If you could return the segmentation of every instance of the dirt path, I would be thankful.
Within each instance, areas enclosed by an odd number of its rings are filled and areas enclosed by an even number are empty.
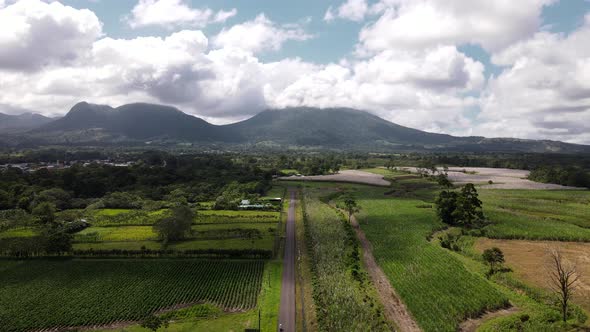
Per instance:
[[[288,332],[295,332],[295,313],[296,309],[295,300],[295,192],[293,189],[289,189],[290,195],[290,201],[287,218],[286,227],[286,236],[285,249],[283,261],[283,271],[280,302],[279,319],[279,323],[283,331]]]
[[[355,217],[353,215],[351,222],[363,249],[363,261],[372,281],[376,288],[380,299],[384,306],[384,312],[385,316],[389,321],[393,321],[396,325],[397,329],[402,332],[408,332],[421,331],[418,325],[409,312],[405,305],[399,297],[382,270],[377,264],[372,254],[372,248],[370,243],[366,238]]]
[[[512,314],[518,312],[518,308],[514,307],[510,307],[512,308],[497,310],[498,311],[489,312],[480,317],[476,319],[469,319],[461,323],[459,327],[459,331],[464,332],[474,332],[486,321],[495,318]]]
[[[335,174],[327,175],[305,176],[297,176],[279,177],[280,180],[293,181],[322,181],[335,182],[356,183],[388,187],[391,183],[384,179],[382,175],[372,173],[358,170],[344,170]]]

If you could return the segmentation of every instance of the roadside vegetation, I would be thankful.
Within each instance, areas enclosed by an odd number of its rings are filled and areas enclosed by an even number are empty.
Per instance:
[[[358,241],[351,226],[347,222],[343,214],[321,201],[329,192],[314,189],[310,187],[303,187],[305,239],[313,277],[313,295],[319,331],[388,331],[389,327],[385,321],[380,303],[377,299],[374,288],[362,266]]]

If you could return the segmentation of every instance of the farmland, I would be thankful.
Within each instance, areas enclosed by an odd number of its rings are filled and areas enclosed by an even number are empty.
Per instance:
[[[373,245],[373,252],[377,261],[420,325],[426,331],[454,331],[459,323],[468,317],[476,316],[485,311],[507,306],[508,300],[481,276],[475,275],[466,269],[459,260],[439,246],[428,242],[427,237],[434,231],[442,227],[431,209],[422,208],[424,201],[410,198],[390,200],[384,198],[383,190],[368,188],[356,188],[356,194],[360,204],[364,210],[359,219],[361,227]]]
[[[357,240],[351,227],[345,221],[340,213],[318,199],[328,193],[307,188],[304,191],[304,224],[308,254],[310,258],[313,277],[313,297],[317,311],[318,330],[339,331],[349,330],[386,331],[388,327],[384,320],[381,305],[376,298],[375,291],[361,265]]]
[[[494,224],[486,227],[486,236],[493,238],[542,240],[577,241],[590,242],[590,204],[590,191],[554,190],[550,191],[528,190],[480,190],[480,196],[484,204],[484,211],[488,217]]]
[[[461,238],[461,250],[455,252],[441,247],[436,237],[431,241],[433,235],[446,227],[438,219],[433,208],[438,187],[430,180],[383,169],[372,169],[392,182],[392,186],[384,189],[360,185],[341,183],[302,183],[306,191],[315,193],[314,198],[318,204],[332,200],[341,207],[345,196],[353,196],[362,208],[357,215],[361,227],[373,248],[373,253],[378,263],[422,329],[426,331],[455,331],[462,322],[471,317],[478,317],[485,312],[516,305],[502,317],[483,322],[482,331],[500,331],[520,328],[526,331],[553,330],[568,329],[558,324],[559,313],[547,292],[534,288],[541,287],[539,283],[521,273],[518,251],[512,252],[507,249],[508,266],[514,266],[517,274],[501,273],[488,280],[485,275],[487,270],[481,259],[481,244],[474,251],[471,246],[478,241],[473,235],[494,238],[518,238],[538,240],[576,241],[587,242],[588,204],[590,196],[589,191],[559,190],[554,191],[479,189],[485,214],[491,223],[479,231]],[[569,324],[578,324],[585,321],[585,315],[575,306]],[[585,301],[578,296],[575,302],[585,306]],[[323,312],[319,311],[317,320],[321,322]],[[520,322],[521,317],[527,317],[526,321]]]
[[[0,287],[0,298],[11,306],[0,306],[0,322],[7,331],[18,331],[59,326],[77,326],[103,324],[119,321],[137,320],[153,312],[180,304],[206,302],[228,310],[246,310],[256,306],[256,301],[262,282],[264,261],[146,260],[74,260],[61,261],[1,261]]]

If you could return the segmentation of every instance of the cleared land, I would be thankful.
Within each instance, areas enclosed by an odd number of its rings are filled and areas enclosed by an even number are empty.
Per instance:
[[[389,186],[390,182],[384,179],[382,175],[356,170],[344,170],[334,174],[328,175],[306,176],[300,176],[280,177],[279,180],[296,181],[314,181],[337,182],[342,182],[366,184],[370,185],[381,186]]]
[[[493,189],[533,189],[537,190],[550,189],[580,189],[580,188],[564,186],[555,184],[549,184],[536,182],[526,179],[530,172],[525,170],[521,170],[498,168],[466,167],[450,167],[448,173],[449,178],[455,185],[462,185],[468,183],[480,184],[482,188]],[[415,173],[418,170],[414,167],[406,167],[401,168]],[[490,181],[494,182],[491,184],[487,183]]]
[[[163,260],[112,260],[68,260],[0,261],[0,297],[4,305],[0,306],[0,323],[4,331],[19,331],[57,327],[83,326],[141,319],[148,314],[177,305],[206,302],[228,310],[246,310],[254,307],[262,282],[264,261]]]
[[[506,260],[506,265],[512,268],[518,277],[538,287],[548,290],[550,290],[550,281],[549,276],[550,266],[550,249],[559,249],[567,260],[575,264],[580,277],[574,296],[574,301],[590,313],[590,243],[555,242],[547,241],[496,240],[492,239],[481,238],[476,241],[475,248],[480,252],[487,248],[498,247],[504,252]]]

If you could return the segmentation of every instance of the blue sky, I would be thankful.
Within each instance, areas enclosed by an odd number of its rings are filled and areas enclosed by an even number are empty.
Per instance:
[[[305,43],[287,42],[280,51],[264,55],[265,60],[276,60],[288,57],[300,57],[307,61],[322,63],[336,62],[343,57],[348,57],[353,50],[360,30],[367,22],[339,21],[327,23],[323,19],[325,13],[329,6],[336,7],[343,1],[309,0],[288,1],[280,0],[226,0],[204,1],[186,1],[196,8],[210,8],[214,10],[237,8],[237,15],[227,20],[227,24],[238,23],[253,19],[260,13],[264,13],[273,21],[285,23],[296,23],[311,17],[311,21],[307,25],[310,32],[314,34],[314,38]],[[95,2],[86,0],[66,0],[62,2],[77,8],[88,8],[94,11],[104,24],[104,33],[114,38],[132,38],[138,36],[164,36],[169,33],[169,29],[149,27],[138,30],[129,28],[124,22],[124,17],[129,14],[137,2],[133,0],[104,0]],[[542,15],[543,24],[548,31],[563,33],[567,34],[583,24],[584,15],[590,11],[590,1],[584,0],[566,0],[543,8]],[[465,53],[480,61],[486,65],[486,73],[498,73],[498,69],[490,66],[489,55],[478,45],[465,44],[460,47]],[[202,30],[208,35],[215,35],[225,26],[221,25],[211,25]]]
[[[331,1],[215,0],[0,0],[0,46],[0,112],[15,113],[27,110],[59,116],[80,100],[113,105],[136,101],[169,104],[216,123],[225,123],[247,118],[264,109],[298,106],[359,108],[400,124],[425,130],[461,135],[504,136],[551,139],[590,144],[590,45],[590,0],[335,0]]]

